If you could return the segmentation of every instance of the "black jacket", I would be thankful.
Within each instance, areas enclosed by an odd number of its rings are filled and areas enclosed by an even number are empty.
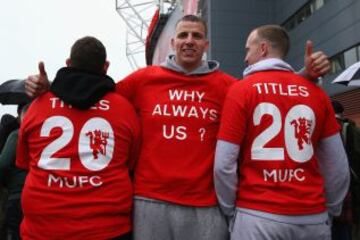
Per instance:
[[[107,93],[115,90],[115,84],[112,78],[104,74],[97,74],[93,73],[70,67],[60,68],[49,90],[54,93],[54,95],[58,97],[66,103],[71,105],[79,109],[87,109],[91,107],[96,103]]]

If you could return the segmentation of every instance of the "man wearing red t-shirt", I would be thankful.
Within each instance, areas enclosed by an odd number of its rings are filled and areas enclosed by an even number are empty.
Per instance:
[[[30,239],[44,240],[55,239],[81,239],[106,240],[111,239],[126,240],[131,239],[131,215],[133,191],[128,169],[136,155],[139,136],[139,124],[135,111],[128,101],[114,92],[115,88],[115,83],[106,73],[108,65],[105,48],[100,41],[92,37],[85,37],[76,41],[72,47],[70,57],[66,62],[67,66],[58,71],[50,90],[33,101],[27,113],[21,126],[19,137],[16,162],[17,166],[29,170],[22,196],[22,205],[24,213],[24,219],[21,225],[21,236],[23,240]],[[44,70],[41,64],[40,69]]]
[[[328,97],[323,90],[314,84],[295,74],[290,66],[282,60],[287,54],[289,47],[289,37],[284,29],[275,25],[266,25],[253,30],[249,36],[246,45],[247,54],[245,60],[250,65],[244,72],[245,79],[233,85],[228,92],[224,105],[215,158],[215,186],[218,199],[223,212],[231,219],[231,239],[258,240],[277,239],[275,240],[300,239],[309,240],[330,239],[330,227],[328,223],[328,215],[338,215],[341,210],[341,203],[346,194],[349,182],[348,164],[339,133],[339,129]]]
[[[213,162],[216,139],[223,102],[226,92],[235,79],[219,70],[219,63],[215,61],[202,61],[203,54],[207,51],[209,43],[206,37],[207,31],[205,22],[196,16],[190,15],[182,17],[176,26],[176,32],[171,42],[174,54],[170,54],[164,63],[160,66],[150,66],[136,71],[117,84],[117,92],[129,99],[136,109],[140,116],[142,129],[142,146],[139,159],[135,167],[134,239],[139,240],[164,240],[175,239],[198,240],[220,240],[227,239],[228,235],[226,220],[218,208],[213,182]],[[308,68],[316,69],[317,73],[311,70],[310,76],[317,75],[327,71],[329,65],[323,54],[319,52],[307,57],[309,61]],[[31,93],[39,92],[32,86],[37,86],[39,82],[47,84],[45,76],[31,76],[27,82],[27,87]]]
[[[162,66],[150,66],[136,71],[117,84],[117,92],[129,99],[140,115],[142,131],[142,147],[138,162],[135,167],[134,235],[136,240],[163,240],[176,239],[199,240],[204,239],[222,240],[228,237],[226,222],[218,207],[213,184],[213,176],[212,172],[216,137],[220,121],[220,115],[224,98],[229,86],[234,83],[236,79],[220,71],[218,61],[202,61],[203,53],[208,49],[208,42],[206,38],[206,25],[199,17],[189,15],[185,17],[177,24],[175,36],[170,43],[176,55],[170,55]]]

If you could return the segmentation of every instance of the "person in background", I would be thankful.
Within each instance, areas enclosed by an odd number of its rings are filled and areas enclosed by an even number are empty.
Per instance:
[[[329,216],[338,216],[341,211],[341,204],[346,194],[349,183],[349,175],[346,154],[341,141],[339,130],[329,98],[321,88],[294,73],[290,65],[283,61],[290,47],[289,37],[285,29],[276,25],[264,25],[253,30],[247,40],[245,62],[249,65],[244,72],[245,79],[238,82],[231,87],[225,99],[215,156],[214,178],[217,196],[222,210],[231,220],[231,239],[258,240],[331,240],[331,233],[329,223]]]
[[[20,240],[20,234],[19,229],[23,216],[21,205],[21,194],[24,184],[27,173],[27,171],[20,169],[15,166],[16,154],[16,148],[18,137],[18,128],[10,133],[1,151],[0,158],[0,185],[2,185],[6,188],[7,192],[7,198],[4,203],[5,214],[4,221],[4,236],[6,240]],[[21,122],[28,107],[28,105],[21,105],[18,109],[19,118],[17,119]]]
[[[0,151],[1,151],[10,133],[19,128],[19,122],[18,118],[10,114],[5,114],[1,117],[0,124]],[[19,117],[20,113],[20,109],[21,109],[23,105],[18,105],[17,112]]]
[[[140,131],[139,124],[135,111],[126,99],[114,93],[115,83],[106,73],[109,65],[104,45],[96,38],[87,36],[77,40],[71,48],[70,56],[66,61],[66,67],[60,69],[49,91],[35,99],[30,106],[20,128],[16,160],[16,165],[29,171],[22,194],[22,205],[24,216],[21,226],[21,237],[25,240],[31,239],[44,240],[58,239],[75,240],[83,239],[90,240],[110,239],[123,240],[130,240],[132,228],[131,217],[133,201],[133,193],[129,170],[136,159]]]
[[[342,138],[347,154],[350,171],[351,181],[349,190],[344,202],[341,215],[333,219],[332,230],[332,240],[349,240],[353,239],[355,240],[359,239],[360,205],[360,130],[353,121],[344,117],[344,107],[339,101],[331,100],[336,118],[341,126],[341,132]]]
[[[1,151],[6,141],[9,134],[19,126],[18,122],[14,116],[10,114],[5,114],[1,117],[0,124],[0,151]],[[0,184],[0,239],[5,239],[5,225],[4,227],[5,214],[4,209],[5,211],[5,205],[4,205],[7,199],[7,193],[6,188]]]
[[[3,148],[7,140],[10,133],[19,128],[19,118],[7,113],[3,115],[2,116],[0,122],[0,153]],[[5,204],[7,200],[7,191],[5,187],[0,185],[0,239],[6,238],[5,234],[5,225],[4,227],[5,221],[4,223],[5,217]],[[17,108],[18,117],[20,114],[20,110],[24,104],[19,104]]]
[[[176,25],[175,34],[170,43],[175,54],[170,54],[164,63],[159,66],[149,66],[136,71],[117,83],[117,92],[128,99],[133,105],[140,116],[142,129],[142,145],[139,159],[135,167],[134,240],[166,240],[175,239],[198,240],[222,240],[227,239],[228,235],[226,220],[218,207],[213,180],[213,168],[216,137],[219,126],[224,97],[228,89],[237,79],[221,71],[219,63],[213,60],[202,60],[203,54],[208,50],[207,27],[205,22],[199,17],[192,15],[188,15],[181,18]],[[326,73],[329,69],[329,62],[322,52],[315,52],[306,56],[306,71],[311,79]],[[26,89],[30,95],[36,95],[48,88],[49,84],[47,77],[40,68],[40,75],[30,76],[26,82]]]

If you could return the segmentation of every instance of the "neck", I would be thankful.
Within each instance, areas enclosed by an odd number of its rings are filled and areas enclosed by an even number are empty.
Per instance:
[[[176,59],[175,57],[175,61],[177,65],[181,67],[188,72],[191,72],[195,70],[199,67],[200,67],[202,63],[200,60],[200,62],[196,64],[192,64],[186,65],[188,64],[181,63],[176,60]]]
[[[283,57],[281,55],[274,52],[269,52],[262,60],[273,58],[279,59],[284,61]]]

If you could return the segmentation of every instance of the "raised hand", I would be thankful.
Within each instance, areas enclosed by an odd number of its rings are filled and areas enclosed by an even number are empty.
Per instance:
[[[25,81],[25,91],[28,96],[32,97],[36,97],[47,91],[50,87],[50,82],[49,82],[45,68],[45,66],[43,62],[39,62],[38,66],[39,74],[33,75],[28,76],[28,77]]]
[[[307,77],[311,79],[315,79],[326,74],[330,71],[330,62],[326,54],[325,54],[321,51],[313,52],[313,45],[312,41],[308,40],[306,43],[304,61],[305,69]]]

